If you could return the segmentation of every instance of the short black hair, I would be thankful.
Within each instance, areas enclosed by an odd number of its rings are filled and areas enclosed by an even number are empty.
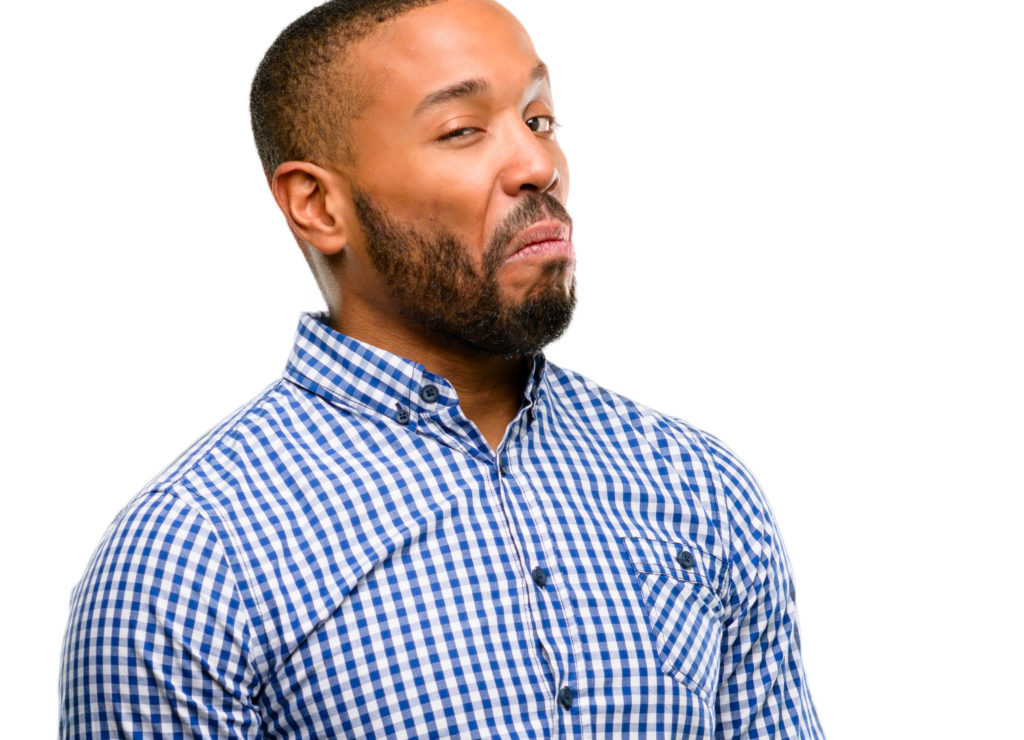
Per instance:
[[[354,158],[347,139],[347,125],[367,103],[367,93],[340,65],[349,44],[368,35],[381,24],[414,8],[431,4],[441,0],[331,0],[307,12],[284,29],[267,51],[257,70],[250,91],[251,124],[257,148],[265,172],[269,178],[284,161],[332,162],[339,156],[350,160]]]

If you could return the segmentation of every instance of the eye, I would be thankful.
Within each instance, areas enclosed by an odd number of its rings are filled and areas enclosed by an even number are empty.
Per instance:
[[[448,132],[441,136],[437,141],[441,142],[454,140],[460,138],[471,135],[480,130],[472,127],[461,127]]]
[[[527,120],[526,124],[530,130],[536,133],[547,134],[553,132],[557,125],[555,117],[551,115],[543,115],[541,116],[535,116]]]

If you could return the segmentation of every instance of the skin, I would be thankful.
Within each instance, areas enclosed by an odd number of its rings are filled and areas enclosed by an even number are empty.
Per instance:
[[[372,265],[351,197],[355,188],[368,195],[395,220],[416,228],[445,230],[458,238],[474,268],[480,273],[484,251],[492,235],[528,193],[545,192],[564,204],[568,191],[568,165],[552,131],[553,103],[546,71],[525,30],[508,11],[490,0],[448,0],[400,15],[354,47],[347,61],[372,92],[372,100],[348,129],[354,158],[330,163],[289,162],[281,165],[270,180],[273,193],[305,253],[327,299],[332,325],[341,332],[417,362],[449,380],[458,392],[462,408],[494,449],[520,407],[528,360],[485,354],[428,332],[404,317],[390,288]],[[500,295],[506,302],[519,302],[539,290],[569,292],[573,281],[571,243],[556,240],[506,259],[496,273]],[[570,257],[568,269],[549,270],[551,261]],[[549,217],[541,225],[556,226]]]

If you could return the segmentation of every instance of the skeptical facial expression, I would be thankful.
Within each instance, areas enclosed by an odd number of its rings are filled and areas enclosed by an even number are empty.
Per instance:
[[[349,128],[355,159],[349,175],[359,229],[351,237],[349,296],[370,306],[374,313],[418,326],[479,351],[505,355],[529,354],[557,336],[568,324],[574,300],[574,258],[569,217],[563,206],[569,188],[566,161],[555,139],[553,105],[547,73],[524,30],[506,10],[489,0],[449,0],[405,13],[366,40],[355,53],[363,83],[371,92],[371,101]]]

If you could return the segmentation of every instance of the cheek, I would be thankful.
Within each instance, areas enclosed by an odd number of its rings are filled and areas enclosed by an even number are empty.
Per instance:
[[[428,190],[412,194],[405,201],[404,211],[409,219],[434,229],[447,231],[472,244],[482,244],[491,218],[489,211],[489,192],[486,188],[467,190],[464,182],[453,183],[438,179],[432,183]]]
[[[393,173],[384,184],[383,193],[397,207],[418,218],[424,219],[445,217],[450,218],[466,212],[486,201],[490,183],[478,158],[463,162],[458,159],[441,159],[428,157],[423,161],[409,162],[406,167]]]
[[[449,151],[445,157],[404,158],[401,165],[377,169],[370,192],[392,216],[407,224],[415,224],[431,230],[450,232],[469,245],[484,246],[489,234],[505,214],[510,204],[494,196],[497,190],[496,163],[474,152],[466,152],[464,156],[452,156]]]

